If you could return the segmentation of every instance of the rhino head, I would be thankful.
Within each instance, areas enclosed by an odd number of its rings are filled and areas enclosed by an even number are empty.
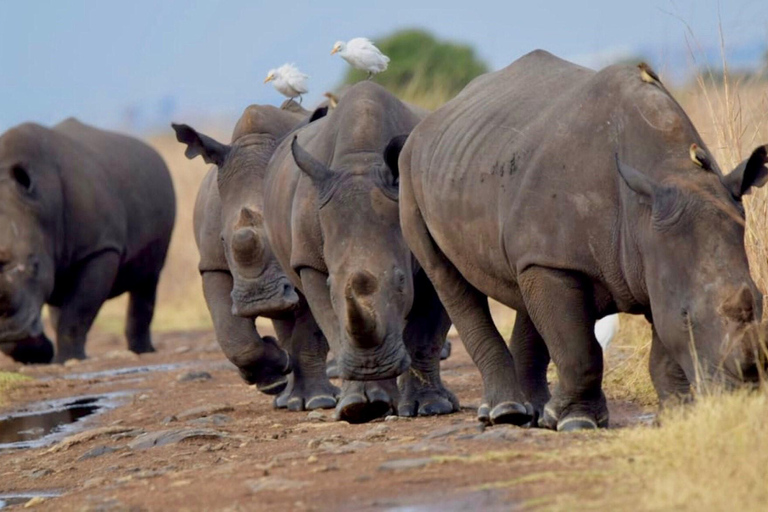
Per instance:
[[[42,333],[41,308],[53,291],[55,268],[55,237],[59,228],[63,202],[60,178],[51,152],[46,150],[43,130],[35,125],[23,125],[7,132],[0,137],[0,350],[22,362],[49,362],[53,356],[53,346]]]
[[[761,326],[762,296],[751,277],[744,243],[746,214],[741,200],[752,188],[762,186],[768,179],[766,146],[758,147],[751,156],[727,175],[723,175],[702,149],[692,145],[690,160],[678,158],[661,163],[674,171],[662,182],[658,182],[616,158],[622,179],[639,201],[623,196],[623,200],[637,208],[632,216],[638,221],[637,240],[625,245],[638,247],[642,262],[625,253],[625,264],[632,266],[642,265],[644,276],[643,285],[650,301],[654,327],[666,351],[682,368],[691,383],[714,380],[727,383],[754,381],[762,370],[764,350],[761,346],[765,326]]]
[[[397,153],[388,146],[383,155],[374,153],[355,153],[344,168],[331,170],[303,149],[294,137],[291,147],[294,160],[303,173],[310,177],[319,199],[319,221],[322,234],[324,260],[328,270],[328,285],[332,306],[339,325],[342,351],[338,358],[341,378],[352,380],[374,380],[395,377],[410,367],[410,359],[403,342],[406,317],[411,308],[414,296],[413,277],[413,259],[402,234],[399,221]]]
[[[221,240],[228,266],[233,277],[232,302],[232,313],[237,316],[253,318],[260,316],[276,317],[294,309],[299,303],[298,294],[279,265],[269,246],[262,216],[262,199],[264,170],[276,145],[275,138],[262,134],[252,134],[239,137],[230,145],[226,145],[198,132],[186,125],[173,124],[178,141],[187,144],[186,157],[191,158],[202,156],[205,161],[217,166],[218,189],[221,202]]]

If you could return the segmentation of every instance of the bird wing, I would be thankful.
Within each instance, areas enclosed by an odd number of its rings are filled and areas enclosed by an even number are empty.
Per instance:
[[[347,56],[342,56],[355,67],[371,71],[380,72],[386,70],[390,59],[379,50],[369,39],[361,37],[350,40],[347,44]]]
[[[594,328],[595,336],[598,342],[604,350],[605,350],[617,333],[619,329],[619,314],[612,314],[597,321]]]
[[[308,88],[306,82],[309,76],[303,73],[293,64],[285,64],[280,69],[283,78],[290,87],[300,95],[308,92]]]

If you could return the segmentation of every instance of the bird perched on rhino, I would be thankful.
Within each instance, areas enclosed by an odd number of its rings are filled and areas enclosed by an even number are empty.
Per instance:
[[[354,38],[347,42],[339,41],[336,42],[331,52],[332,55],[337,53],[354,68],[368,72],[369,81],[373,75],[384,71],[387,69],[390,59],[385,55],[367,38]]]
[[[271,82],[276,90],[290,99],[298,98],[301,104],[302,96],[308,92],[306,82],[309,76],[303,73],[293,64],[286,63],[278,68],[270,70],[264,81],[265,84]]]

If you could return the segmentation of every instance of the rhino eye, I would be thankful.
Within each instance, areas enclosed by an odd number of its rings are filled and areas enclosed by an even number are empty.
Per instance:
[[[25,191],[30,192],[32,189],[32,182],[30,177],[25,168],[20,164],[15,164],[11,169],[11,174],[14,179]]]

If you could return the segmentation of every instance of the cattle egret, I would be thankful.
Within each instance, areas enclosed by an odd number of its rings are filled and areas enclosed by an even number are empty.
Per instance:
[[[273,85],[276,90],[285,96],[291,99],[298,97],[301,103],[301,96],[309,91],[305,81],[310,77],[303,73],[293,64],[285,64],[278,68],[270,70],[264,82],[265,84],[269,82],[274,82]]]
[[[390,59],[379,50],[371,41],[366,38],[354,38],[347,42],[337,41],[332,50],[331,55],[338,53],[346,61],[353,67],[360,70],[367,71],[369,81],[372,75],[386,70]]]
[[[619,314],[612,314],[597,321],[594,328],[594,333],[604,352],[618,332],[619,328]]]

